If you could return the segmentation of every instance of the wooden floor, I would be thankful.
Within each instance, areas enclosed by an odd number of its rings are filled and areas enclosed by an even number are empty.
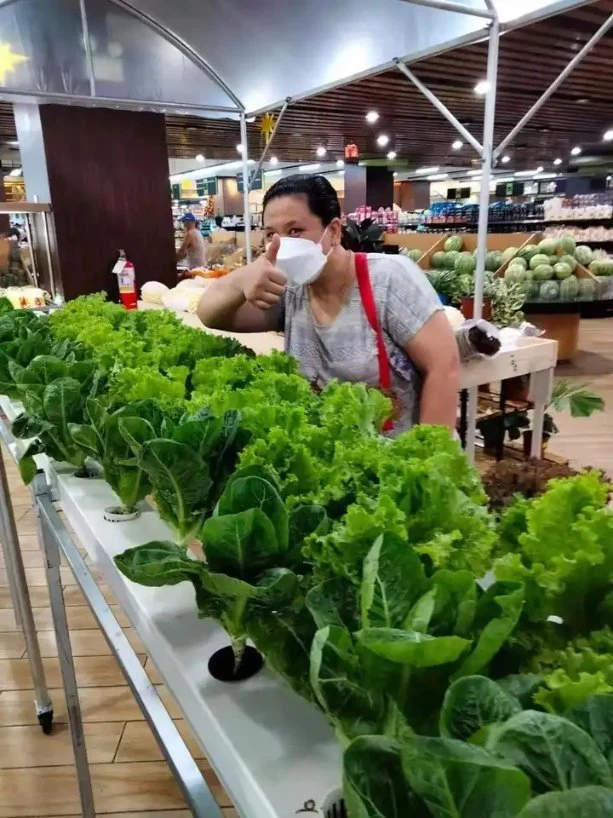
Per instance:
[[[77,787],[50,612],[44,569],[35,533],[35,524],[27,490],[23,486],[10,458],[6,458],[21,544],[47,676],[55,711],[55,728],[52,736],[44,736],[36,720],[31,682],[23,638],[14,621],[6,575],[0,563],[0,818],[55,818],[80,815]],[[64,568],[65,592],[88,748],[97,815],[118,818],[186,818],[190,815],[155,742],[68,569]],[[555,418],[562,432],[551,443],[552,451],[565,456],[578,465],[596,465],[613,473],[613,320],[583,322],[579,355],[573,364],[560,367],[558,375],[588,382],[607,402],[606,411],[589,419]],[[162,685],[158,689],[193,751],[224,810],[225,818],[237,815],[182,720],[175,703]],[[150,664],[130,627],[124,629],[148,668]],[[123,626],[128,626],[120,611],[114,609]],[[160,681],[151,672],[152,682]]]

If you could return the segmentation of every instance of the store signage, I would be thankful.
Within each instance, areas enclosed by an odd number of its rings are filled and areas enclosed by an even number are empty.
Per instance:
[[[261,170],[255,177],[250,178],[250,190],[261,190],[263,186],[263,172]],[[243,177],[242,172],[237,175],[237,183],[238,191],[242,193],[244,190],[243,181]]]
[[[201,197],[212,195],[216,195],[218,191],[217,182],[217,178],[211,178],[197,179],[196,186],[198,196]]]

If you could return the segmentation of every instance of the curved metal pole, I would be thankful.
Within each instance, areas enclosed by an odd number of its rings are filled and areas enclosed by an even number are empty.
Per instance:
[[[224,80],[200,54],[182,38],[174,32],[166,28],[148,14],[136,8],[126,0],[109,0],[114,4],[141,21],[184,54],[190,61],[204,72],[218,84],[241,111],[245,107]]]
[[[281,120],[291,100],[291,97],[287,97],[283,106],[277,117],[274,127],[269,139],[264,148],[258,163],[251,177],[253,179],[257,178],[258,173],[260,172],[265,158],[276,133]]]

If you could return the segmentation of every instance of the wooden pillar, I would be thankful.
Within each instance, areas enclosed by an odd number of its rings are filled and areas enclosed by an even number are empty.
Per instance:
[[[117,297],[117,283],[111,271],[120,248],[135,265],[137,285],[155,279],[171,286],[177,283],[164,116],[160,114],[58,105],[42,105],[38,107],[49,195],[54,217],[59,267],[59,288],[67,300],[83,294],[104,290],[112,297]],[[28,186],[27,158],[24,162],[25,179]]]
[[[385,207],[392,207],[394,198],[393,172],[384,167],[371,167],[346,163],[344,179],[345,188],[344,201],[344,212],[349,213],[353,212],[362,205],[367,205],[374,208]]]
[[[8,214],[4,214],[0,213],[0,235],[7,233],[9,229],[10,225],[10,219]],[[0,202],[4,202],[5,200],[4,176],[1,163],[0,165]]]

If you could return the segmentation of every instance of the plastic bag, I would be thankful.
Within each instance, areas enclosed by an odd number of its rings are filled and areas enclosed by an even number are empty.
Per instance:
[[[484,319],[468,319],[454,332],[459,349],[461,361],[466,361],[479,355],[490,357],[496,354],[501,347],[500,330],[495,326]]]

